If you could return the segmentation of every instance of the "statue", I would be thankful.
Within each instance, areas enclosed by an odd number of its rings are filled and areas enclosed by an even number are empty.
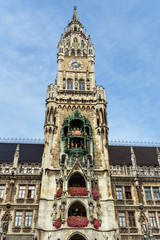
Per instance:
[[[64,192],[63,191],[61,198],[61,204],[60,208],[61,212],[61,218],[64,219],[65,219],[65,215],[66,211],[65,207],[67,200],[66,202],[66,197]]]
[[[2,231],[3,233],[7,233],[8,229],[8,221],[2,221]]]
[[[90,199],[88,200],[89,210],[90,222],[92,223],[94,218],[93,217],[94,212],[93,209],[94,208],[93,201],[94,200]]]
[[[57,204],[56,200],[54,200],[53,207],[53,214],[52,212],[53,221],[56,219],[57,215]]]
[[[102,214],[100,202],[98,200],[97,205],[97,217],[100,222],[101,225],[102,222]]]

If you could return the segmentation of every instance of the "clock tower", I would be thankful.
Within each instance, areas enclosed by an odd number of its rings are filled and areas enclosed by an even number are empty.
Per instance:
[[[114,211],[114,201],[112,195],[109,169],[108,146],[108,136],[107,113],[106,109],[107,105],[104,88],[96,85],[94,67],[95,60],[94,51],[94,47],[90,36],[83,30],[83,26],[80,22],[77,15],[76,7],[74,7],[73,17],[62,35],[58,44],[57,62],[58,66],[55,83],[48,86],[46,101],[46,109],[44,130],[45,140],[45,145],[43,157],[43,165],[42,182],[38,222],[37,230],[39,238],[45,240],[51,239],[60,240],[64,239],[69,240],[88,240],[93,239],[97,240],[108,239],[117,239],[117,228]]]

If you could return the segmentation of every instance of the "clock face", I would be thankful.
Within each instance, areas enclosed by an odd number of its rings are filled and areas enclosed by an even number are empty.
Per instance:
[[[83,63],[79,60],[73,60],[69,62],[68,65],[71,69],[76,70],[81,70],[83,67]]]

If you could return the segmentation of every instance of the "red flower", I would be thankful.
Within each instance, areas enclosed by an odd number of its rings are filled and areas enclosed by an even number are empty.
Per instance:
[[[61,197],[62,193],[62,189],[61,188],[57,190],[56,195],[57,198]]]
[[[93,226],[94,224],[94,228],[99,229],[100,225],[100,223],[98,219],[94,219]]]
[[[55,220],[54,225],[57,229],[61,227],[62,223],[62,220],[59,218]]]
[[[71,216],[73,217],[68,217],[67,222],[68,226],[71,227],[87,227],[89,222],[89,220],[85,217],[81,217]]]
[[[86,196],[88,194],[87,189],[88,188],[76,187],[71,187],[68,189],[68,193],[72,196]]]
[[[98,191],[96,190],[92,190],[92,192],[94,200],[96,200],[98,197]]]

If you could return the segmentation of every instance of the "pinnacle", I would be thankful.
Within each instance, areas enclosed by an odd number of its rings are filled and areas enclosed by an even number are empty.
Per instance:
[[[77,7],[75,5],[74,7],[74,11],[72,19],[73,22],[78,21],[79,21],[78,16],[76,11]]]

